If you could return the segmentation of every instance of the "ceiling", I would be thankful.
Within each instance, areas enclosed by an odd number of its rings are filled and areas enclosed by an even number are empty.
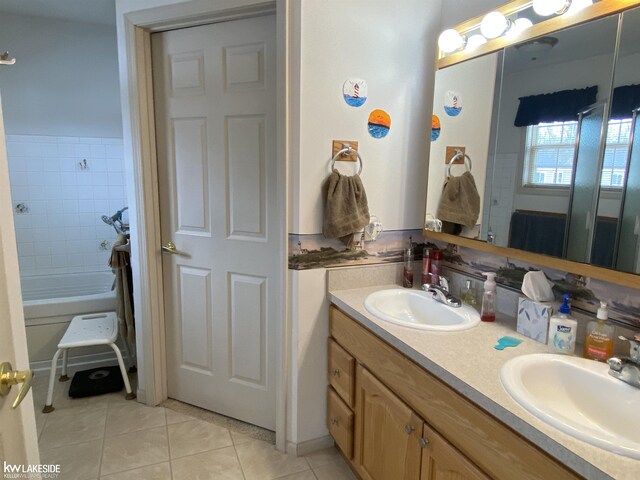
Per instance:
[[[104,25],[115,26],[115,0],[0,0],[0,12],[10,13],[31,16],[47,17],[62,20],[100,24]]]

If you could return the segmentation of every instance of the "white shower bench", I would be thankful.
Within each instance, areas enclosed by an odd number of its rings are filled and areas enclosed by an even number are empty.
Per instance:
[[[116,343],[118,332],[116,312],[105,312],[78,316],[74,317],[58,345],[58,349],[52,359],[46,403],[43,409],[43,413],[49,413],[54,411],[53,402],[53,393],[58,359],[61,353],[63,357],[62,362],[62,371],[59,381],[63,382],[69,380],[67,373],[68,349],[73,348],[102,345],[108,345],[115,351],[127,394],[126,399],[132,399],[136,397],[131,388],[121,352]]]

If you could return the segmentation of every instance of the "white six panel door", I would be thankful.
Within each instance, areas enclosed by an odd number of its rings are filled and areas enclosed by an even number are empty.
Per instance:
[[[278,288],[278,272],[282,268],[281,260],[283,212],[279,212],[276,200],[276,135],[275,16],[266,16],[154,34],[152,39],[161,217],[163,242],[173,241],[179,254],[163,253],[167,356],[168,392],[170,397],[270,429],[275,429],[276,402],[275,385],[274,311],[283,294]]]

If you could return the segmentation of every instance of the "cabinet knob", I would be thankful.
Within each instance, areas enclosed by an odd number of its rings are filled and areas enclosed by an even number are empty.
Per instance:
[[[429,441],[425,438],[420,438],[419,440],[419,444],[421,448],[425,448],[429,443]]]
[[[336,377],[340,375],[340,370],[336,368],[331,371],[331,374],[335,377]]]
[[[332,417],[330,421],[331,425],[335,425],[334,426],[338,425],[338,419],[336,417]]]
[[[415,431],[415,427],[411,425],[405,425],[404,429],[407,434],[410,434],[414,432]]]

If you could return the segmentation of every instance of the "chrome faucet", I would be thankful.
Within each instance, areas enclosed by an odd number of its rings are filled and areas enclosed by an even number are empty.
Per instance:
[[[613,357],[608,360],[609,368],[609,374],[614,377],[635,387],[640,389],[640,334],[636,334],[633,339],[629,339],[623,336],[619,336],[619,339],[629,341],[630,345],[630,355],[627,357]]]
[[[461,300],[454,296],[449,293],[448,281],[444,277],[440,277],[441,285],[427,284],[422,284],[422,290],[429,292],[433,294],[432,298],[446,305],[451,307],[458,308],[462,306]]]

